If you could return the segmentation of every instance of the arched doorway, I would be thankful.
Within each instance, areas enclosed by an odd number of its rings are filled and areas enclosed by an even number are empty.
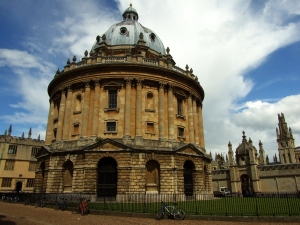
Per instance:
[[[104,157],[106,158],[101,159],[98,164],[98,175],[97,192],[97,196],[100,197],[116,197],[117,193],[117,163],[114,159],[109,157]]]
[[[184,163],[184,192],[186,196],[192,196],[193,194],[193,171],[195,167],[193,162],[189,160]]]
[[[248,175],[247,174],[243,174],[243,176],[242,174],[240,178],[241,182],[241,187],[243,196],[247,197],[249,196],[251,192],[250,185],[250,180]]]
[[[146,177],[145,181],[146,181],[145,185],[146,193],[158,193],[159,191],[159,186],[160,176],[159,167],[160,167],[158,162],[153,160],[151,160],[146,163]]]
[[[15,189],[18,194],[22,189],[22,182],[20,181],[16,183],[16,188]]]
[[[72,187],[73,173],[73,163],[69,160],[65,162],[63,166],[64,170],[64,184],[63,182],[64,191],[72,191]]]

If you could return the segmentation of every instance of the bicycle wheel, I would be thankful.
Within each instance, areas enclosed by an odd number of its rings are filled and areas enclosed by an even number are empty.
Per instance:
[[[156,215],[156,219],[159,220],[163,219],[164,215],[164,214],[163,210],[159,210]]]
[[[185,217],[185,212],[181,209],[174,209],[173,214],[174,212],[174,218],[178,220],[183,220]]]
[[[35,203],[35,208],[39,207],[39,201],[38,201],[36,202]]]
[[[40,206],[42,209],[45,205],[45,203],[43,202],[41,202]]]

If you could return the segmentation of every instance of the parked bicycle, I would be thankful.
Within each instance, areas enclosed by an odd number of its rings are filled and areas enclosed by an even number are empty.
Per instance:
[[[46,198],[44,197],[42,197],[36,201],[35,204],[36,209],[37,207],[41,207],[41,208],[45,206]]]
[[[158,211],[156,215],[156,219],[159,220],[163,219],[165,214],[167,214],[168,218],[173,219],[179,220],[183,220],[185,217],[185,212],[181,209],[177,208],[177,203],[176,203],[173,205],[166,205],[167,204],[162,201],[163,207]]]
[[[24,202],[24,204],[25,206],[29,204],[30,204],[30,199],[27,197]]]
[[[82,215],[83,216],[87,214],[89,214],[89,204],[90,200],[80,199],[80,200],[79,204],[75,206],[74,210],[71,212],[74,214],[78,213]]]
[[[54,209],[57,210],[59,209],[63,211],[67,208],[67,204],[66,203],[67,199],[65,198],[58,197],[59,199],[55,201],[55,204]]]

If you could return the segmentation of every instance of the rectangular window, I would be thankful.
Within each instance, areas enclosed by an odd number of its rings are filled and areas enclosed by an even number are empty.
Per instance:
[[[73,127],[73,133],[75,134],[79,134],[79,124],[74,124]]]
[[[2,179],[2,183],[1,187],[11,187],[12,179],[10,178],[4,178]]]
[[[184,128],[182,127],[178,127],[178,136],[180,137],[184,137]]]
[[[154,123],[151,122],[147,122],[146,127],[146,132],[149,133],[154,133]]]
[[[109,132],[116,131],[116,122],[106,122],[107,130],[105,131]]]
[[[177,114],[179,115],[183,115],[182,112],[183,114],[182,109],[182,100],[181,99],[177,99]]]
[[[15,155],[17,154],[17,145],[9,145],[8,152],[8,154]]]
[[[115,90],[109,90],[109,108],[117,108],[117,91]]]
[[[13,160],[6,160],[4,170],[14,170],[15,161]]]
[[[31,154],[31,156],[35,156],[40,149],[39,147],[32,147]]]
[[[26,187],[34,187],[34,179],[27,179]]]
[[[37,164],[37,162],[30,162],[29,165],[28,171],[35,171]]]

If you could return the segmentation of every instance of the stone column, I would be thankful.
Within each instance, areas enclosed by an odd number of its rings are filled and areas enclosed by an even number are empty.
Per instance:
[[[51,98],[50,100],[50,104],[48,118],[47,128],[45,144],[47,145],[51,144],[53,137],[53,127],[54,111],[54,102]]]
[[[100,80],[94,80],[95,84],[94,101],[93,110],[92,127],[92,137],[97,137],[98,135],[98,128],[99,118],[100,100]]]
[[[64,118],[63,135],[62,139],[64,140],[68,140],[69,136],[70,124],[71,111],[72,95],[72,90],[70,86],[68,86],[67,98],[66,103],[65,114]]]
[[[194,129],[195,133],[194,131],[195,137],[195,144],[199,145],[199,128],[198,123],[197,108],[196,100],[194,99],[192,100],[193,114]]]
[[[142,137],[142,81],[144,80],[140,79],[136,79],[137,83],[136,94],[136,123],[135,121],[136,129],[136,137]]]
[[[61,93],[61,100],[60,104],[58,120],[58,124],[57,131],[56,140],[60,141],[62,138],[62,133],[64,121],[65,108],[66,100],[65,90],[62,90]]]
[[[168,136],[169,140],[175,140],[174,133],[174,108],[173,97],[172,84],[169,84],[168,95]]]
[[[164,140],[165,138],[165,132],[164,125],[165,121],[164,114],[164,84],[163,82],[159,82],[159,96],[158,103],[159,121],[159,138],[160,140]]]
[[[193,112],[192,101],[192,97],[190,94],[188,97],[188,123],[189,137],[189,141],[190,143],[194,143],[195,142],[194,133],[194,129]]]
[[[88,126],[89,112],[90,94],[90,81],[86,81],[85,85],[84,102],[83,108],[82,121],[81,137],[87,138],[88,130]]]
[[[130,121],[131,115],[130,116],[131,108],[131,84],[132,78],[125,78],[126,83],[125,94],[125,104],[124,121],[124,137],[130,138],[131,137],[130,132],[130,125],[131,125]]]
[[[205,148],[204,133],[203,123],[202,112],[202,104],[201,102],[198,108],[198,115],[199,131],[199,143],[201,147]]]

